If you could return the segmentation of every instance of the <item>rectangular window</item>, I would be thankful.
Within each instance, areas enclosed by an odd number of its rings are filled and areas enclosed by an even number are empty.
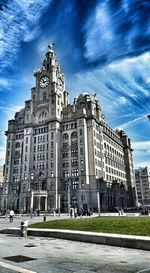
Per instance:
[[[63,177],[69,177],[69,170],[64,170],[63,173]]]
[[[69,167],[69,160],[64,160],[62,164],[63,167]]]
[[[71,155],[72,157],[77,156],[78,156],[78,149],[77,148],[72,150],[71,151]]]
[[[26,137],[26,144],[28,144],[28,137]]]
[[[78,170],[79,169],[72,169],[71,171],[71,175],[72,177],[77,176],[79,175]]]
[[[80,148],[80,155],[83,155],[83,148]]]
[[[73,190],[77,190],[79,187],[79,181],[77,180],[73,181],[72,182],[72,188]]]
[[[55,176],[54,175],[54,171],[52,169],[51,171],[51,177]]]

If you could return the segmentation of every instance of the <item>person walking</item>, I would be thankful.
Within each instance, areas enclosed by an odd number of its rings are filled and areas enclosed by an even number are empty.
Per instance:
[[[9,216],[10,214],[10,223],[12,223],[13,222],[14,212],[11,208],[10,212]]]

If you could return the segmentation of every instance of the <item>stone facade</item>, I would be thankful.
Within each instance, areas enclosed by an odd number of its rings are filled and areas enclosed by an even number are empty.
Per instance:
[[[124,131],[115,131],[108,126],[95,95],[84,92],[74,99],[73,105],[68,103],[68,93],[65,89],[65,81],[64,76],[57,61],[53,48],[50,45],[41,67],[42,68],[34,72],[36,81],[35,86],[31,90],[31,99],[25,102],[25,108],[16,113],[14,119],[8,121],[8,130],[6,131],[7,141],[5,169],[5,179],[2,204],[3,209],[12,208],[19,211],[29,212],[31,209],[35,210],[50,211],[55,208],[59,208],[64,212],[68,211],[70,205],[75,207],[90,208],[97,211],[98,205],[98,197],[101,210],[113,210],[114,207],[127,207],[135,204],[135,191],[134,176],[132,158],[132,150],[130,141]]]
[[[135,172],[135,179],[137,191],[137,195],[139,204],[143,206],[150,205],[150,173],[147,167],[139,167],[139,169],[136,169]]]

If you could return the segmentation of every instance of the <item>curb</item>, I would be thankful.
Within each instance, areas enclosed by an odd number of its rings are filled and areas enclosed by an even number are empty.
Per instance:
[[[28,236],[47,237],[76,241],[91,243],[108,245],[122,247],[138,249],[145,250],[150,250],[150,237],[142,236],[123,235],[117,234],[100,233],[92,232],[82,232],[78,231],[62,230],[48,229],[44,229],[28,228],[28,233],[27,231]],[[2,234],[14,234],[20,236],[21,232],[19,228],[12,228],[8,229],[2,230],[0,232]]]

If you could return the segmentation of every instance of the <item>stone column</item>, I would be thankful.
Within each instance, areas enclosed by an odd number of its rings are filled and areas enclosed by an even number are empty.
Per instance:
[[[39,195],[38,206],[38,210],[40,210],[40,205],[41,197]]]
[[[47,211],[47,196],[45,196],[45,211]]]
[[[23,197],[23,210],[25,213],[26,209],[26,197]]]

